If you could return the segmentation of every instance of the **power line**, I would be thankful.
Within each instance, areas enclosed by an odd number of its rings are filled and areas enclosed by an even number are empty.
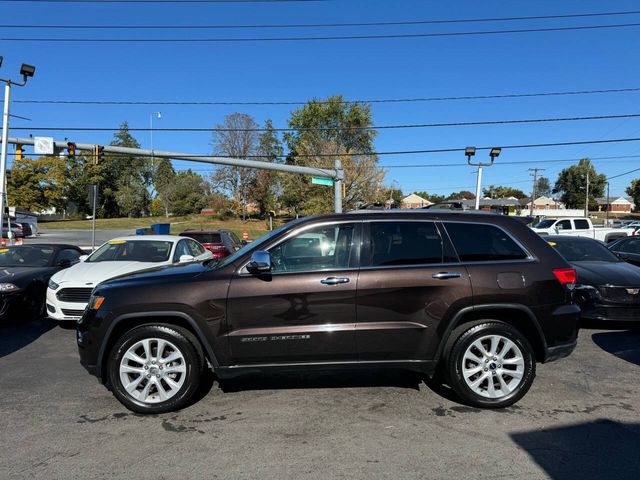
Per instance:
[[[22,42],[91,43],[216,43],[277,42],[310,41],[362,40],[391,39],[401,39],[443,37],[475,36],[509,34],[552,32],[626,28],[633,27],[639,27],[640,23],[629,23],[625,24],[592,25],[582,26],[552,27],[520,29],[455,32],[441,32],[406,34],[384,34],[362,35],[281,37],[196,38],[78,38],[10,37],[0,38],[1,41]]]
[[[218,3],[222,4],[229,3],[309,3],[314,2],[316,3],[330,1],[328,0],[0,0],[0,1],[5,2],[36,3],[90,3],[97,4],[102,3],[106,4],[113,3],[165,3],[169,4],[192,3]]]
[[[488,95],[456,96],[423,97],[403,98],[344,100],[338,103],[347,104],[367,103],[371,104],[390,103],[403,103],[420,102],[476,100],[533,97],[581,95],[590,94],[626,93],[640,91],[640,87],[631,87],[629,88],[621,88],[586,90],[543,92],[500,94]],[[117,100],[14,100],[13,103],[34,104],[59,104],[82,105],[179,105],[196,106],[200,105],[209,106],[213,105],[226,106],[260,106],[289,105],[293,106],[306,105],[310,101],[139,101]],[[332,102],[327,100],[311,100],[318,104],[327,104]]]
[[[98,29],[102,30],[113,29],[123,30],[128,29],[159,29],[163,30],[174,29],[257,29],[284,28],[330,28],[353,27],[386,26],[405,26],[439,24],[452,24],[523,21],[538,20],[595,17],[631,15],[640,14],[640,10],[634,11],[604,12],[552,15],[513,17],[474,18],[458,19],[443,19],[399,21],[365,22],[310,23],[294,24],[246,24],[224,25],[220,24],[196,25],[108,25],[98,24],[86,25],[54,24],[38,25],[30,24],[26,25],[18,23],[0,25],[0,28],[14,28],[21,29],[30,28],[63,30],[76,29]]]
[[[607,180],[609,180],[613,179],[633,173],[637,171],[640,171],[640,168],[638,168],[631,170],[614,176],[608,177],[607,176]]]
[[[343,130],[355,130],[364,131],[444,127],[477,126],[514,124],[541,123],[579,121],[586,121],[627,118],[639,118],[640,114],[620,114],[618,115],[608,115],[573,117],[497,120],[440,123],[420,124],[402,124],[396,125],[358,126],[349,127]],[[128,131],[137,132],[159,131],[164,132],[262,132],[269,131],[284,132],[307,131],[331,131],[342,130],[332,127],[288,128],[253,128],[241,129],[210,127],[171,127],[143,128],[129,127]],[[74,131],[104,131],[108,132],[119,131],[121,127],[15,127],[14,130]]]
[[[423,164],[396,164],[380,165],[381,168],[421,168],[444,167],[469,167],[468,163],[464,162],[459,163]],[[626,155],[622,156],[592,157],[588,157],[591,161],[610,160],[630,159],[640,158],[640,155]],[[544,163],[570,163],[577,162],[583,158],[567,158],[565,159],[535,160],[535,164]],[[494,166],[502,166],[522,164],[531,164],[533,161],[528,160],[526,161],[501,161],[498,163],[494,163]]]

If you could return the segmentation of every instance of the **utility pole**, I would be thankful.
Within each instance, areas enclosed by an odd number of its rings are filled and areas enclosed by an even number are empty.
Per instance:
[[[97,196],[98,192],[97,183],[94,183],[92,187],[93,191],[92,200],[92,251],[94,251],[95,247],[96,218],[97,202]],[[99,162],[99,146],[95,144],[94,149],[94,164],[97,166]]]
[[[607,185],[606,202],[606,225],[609,226],[609,221],[610,201],[610,183],[611,182],[607,181]]]
[[[538,171],[543,171],[546,169],[536,168],[531,168],[527,171],[532,172],[531,174],[533,177],[533,185],[531,202],[530,215],[532,218],[534,215],[535,202],[537,195],[537,177]]]
[[[588,218],[588,214],[589,196],[589,189],[590,185],[589,170],[587,170],[586,179],[586,188],[585,207],[584,214],[585,218]]]
[[[7,197],[6,186],[6,174],[8,135],[10,112],[10,101],[11,85],[22,86],[26,85],[28,77],[34,77],[35,67],[27,64],[21,64],[20,74],[24,78],[20,84],[9,79],[4,79],[0,78],[0,81],[5,83],[2,134],[2,143],[0,147],[0,237],[4,222],[4,212],[6,204],[5,199]],[[12,241],[12,235],[10,217],[7,220],[7,236],[10,242]],[[0,55],[0,67],[4,58]]]

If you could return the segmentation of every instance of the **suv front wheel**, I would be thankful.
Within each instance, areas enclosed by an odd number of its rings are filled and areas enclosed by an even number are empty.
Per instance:
[[[524,396],[531,386],[535,375],[535,362],[533,350],[527,339],[515,328],[508,324],[497,321],[481,321],[483,322],[461,326],[452,333],[453,345],[447,357],[446,370],[448,383],[462,400],[469,405],[486,408],[499,408],[512,405]]]
[[[204,360],[201,348],[195,337],[188,331],[175,325],[144,325],[130,330],[117,340],[111,352],[108,365],[109,379],[115,396],[126,408],[139,413],[163,413],[180,409],[187,404],[198,388],[202,374]]]

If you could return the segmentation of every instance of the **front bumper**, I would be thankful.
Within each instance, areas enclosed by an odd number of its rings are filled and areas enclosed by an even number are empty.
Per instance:
[[[25,293],[21,290],[12,292],[0,293],[0,319],[7,318],[12,310],[12,306],[13,307],[17,304],[22,303],[23,299],[23,293]]]
[[[640,322],[640,305],[636,306],[622,306],[603,304],[595,304],[588,307],[584,306],[581,317],[582,320],[595,321],[624,322]]]
[[[46,311],[48,316],[53,319],[60,321],[76,321],[80,319],[88,303],[63,302],[57,299],[56,293],[60,288],[54,291],[50,288],[47,288],[46,301]]]

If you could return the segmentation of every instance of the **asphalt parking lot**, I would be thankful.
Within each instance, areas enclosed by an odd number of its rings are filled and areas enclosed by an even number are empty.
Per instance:
[[[177,413],[153,416],[132,415],[79,365],[72,329],[63,329],[49,319],[30,324],[7,324],[0,326],[0,439],[3,447],[0,456],[0,477],[13,479],[128,478],[318,478],[460,478],[471,475],[475,478],[637,479],[640,468],[640,383],[640,331],[581,330],[578,348],[570,358],[539,366],[537,378],[530,393],[516,406],[500,411],[482,411],[452,402],[446,389],[426,385],[411,374],[391,371],[255,376],[215,384],[199,403]]]

